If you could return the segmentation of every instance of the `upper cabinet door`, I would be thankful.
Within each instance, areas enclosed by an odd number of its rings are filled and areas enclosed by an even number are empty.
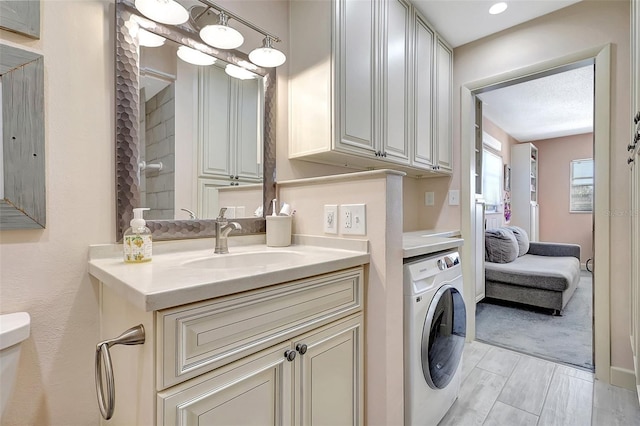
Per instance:
[[[200,86],[198,127],[199,155],[200,160],[198,176],[230,176],[234,171],[232,170],[230,145],[229,141],[232,137],[231,124],[232,117],[230,108],[231,92],[230,77],[221,69],[215,66],[203,67],[199,73],[199,86]]]
[[[262,174],[262,148],[263,142],[262,133],[263,125],[262,120],[263,114],[262,107],[263,103],[261,85],[262,82],[257,79],[248,79],[246,80],[239,80],[236,82],[238,89],[237,119],[236,152],[236,174],[242,179],[260,181]]]
[[[413,164],[419,167],[431,168],[434,164],[433,127],[433,84],[434,34],[420,16],[416,14],[414,24],[415,39],[414,50],[414,108],[413,119],[414,131]]]
[[[411,5],[403,0],[390,0],[383,3],[386,7],[382,28],[386,28],[386,37],[383,45],[383,55],[384,59],[381,78],[383,90],[382,96],[382,118],[381,123],[383,127],[381,150],[385,159],[408,164],[409,156],[409,84],[410,80],[408,54],[409,50]]]
[[[436,128],[435,135],[437,144],[438,168],[439,171],[452,171],[452,65],[453,57],[451,49],[438,37],[436,48],[436,85],[435,89],[436,95]]]
[[[374,100],[374,82],[375,74],[374,70],[376,42],[375,33],[376,6],[377,2],[370,0],[337,0],[337,37],[339,45],[338,52],[338,93],[339,99],[336,104],[339,134],[336,142],[343,147],[352,147],[363,150],[374,152],[374,113],[375,109]]]

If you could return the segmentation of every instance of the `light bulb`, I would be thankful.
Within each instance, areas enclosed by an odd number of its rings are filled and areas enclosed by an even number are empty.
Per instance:
[[[255,78],[255,74],[254,74],[246,69],[233,64],[227,64],[225,68],[225,72],[229,75],[236,78],[243,80]]]
[[[187,10],[181,5],[174,0],[135,0],[135,6],[142,14],[148,18],[161,23],[173,25],[177,25],[185,23],[188,19],[189,16]]]
[[[254,49],[249,55],[249,59],[255,64],[259,66],[268,68],[282,65],[286,60],[286,56],[278,50],[272,47],[272,38],[268,36],[264,39],[262,47]]]
[[[166,39],[163,37],[150,32],[140,27],[138,34],[139,45],[146,47],[158,47],[163,45]]]
[[[218,24],[212,25],[208,25],[202,28],[199,33],[202,40],[206,43],[214,47],[222,49],[234,49],[242,45],[244,38],[240,32],[228,26],[228,17],[222,12],[220,11]]]
[[[202,52],[186,46],[180,46],[178,49],[177,54],[179,58],[186,62],[196,65],[206,66],[214,64],[216,60],[215,58]]]
[[[507,3],[503,2],[500,2],[495,4],[489,9],[489,13],[493,15],[499,14],[505,11],[508,7]]]

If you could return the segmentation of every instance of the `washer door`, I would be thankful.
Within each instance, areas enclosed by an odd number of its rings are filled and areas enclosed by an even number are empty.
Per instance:
[[[429,307],[424,326],[421,345],[421,354],[423,374],[429,386],[435,389],[445,388],[450,382],[456,372],[461,359],[464,346],[466,330],[466,310],[462,296],[459,291],[449,284],[444,284],[436,293]]]

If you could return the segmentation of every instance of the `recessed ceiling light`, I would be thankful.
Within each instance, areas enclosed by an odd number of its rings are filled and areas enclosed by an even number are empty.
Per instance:
[[[489,9],[489,13],[493,15],[499,14],[505,11],[508,7],[507,3],[503,2],[500,2],[495,4]]]

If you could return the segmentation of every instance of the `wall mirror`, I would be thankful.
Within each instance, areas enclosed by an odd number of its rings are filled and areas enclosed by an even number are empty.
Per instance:
[[[216,49],[203,43],[192,20],[177,26],[160,24],[143,17],[128,0],[117,0],[116,5],[116,146],[117,240],[121,240],[124,230],[128,229],[133,207],[150,207],[145,216],[156,240],[211,237],[215,235],[213,222],[222,206],[227,208],[227,217],[241,223],[244,234],[265,232],[264,215],[270,212],[270,201],[275,197],[275,69],[254,66],[241,51]],[[197,66],[180,58],[187,54],[206,54]],[[203,8],[198,0],[180,0],[186,9]],[[239,74],[231,72],[234,66],[240,66]],[[151,41],[142,38],[151,36]]]

